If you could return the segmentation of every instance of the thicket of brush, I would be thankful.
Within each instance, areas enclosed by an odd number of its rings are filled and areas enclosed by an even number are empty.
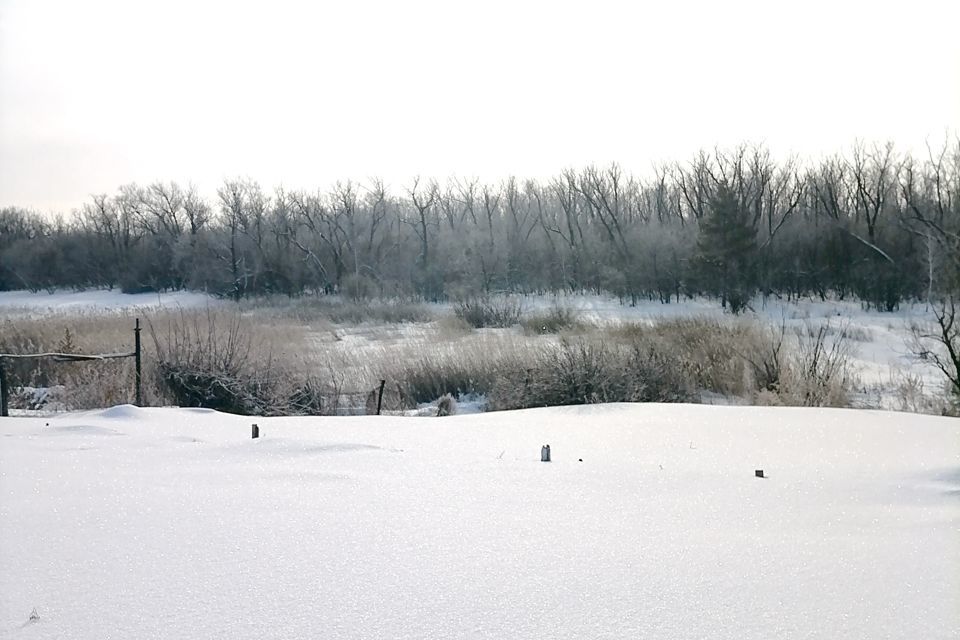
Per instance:
[[[408,400],[425,403],[442,395],[473,393],[486,395],[491,410],[605,402],[699,402],[701,392],[706,391],[751,402],[806,406],[847,406],[854,379],[849,368],[850,346],[843,333],[825,327],[808,336],[746,323],[695,318],[666,321],[655,324],[627,324],[558,339],[548,338],[515,342],[488,341],[485,345],[468,350],[438,348],[406,360],[390,372]]]
[[[467,298],[454,303],[454,314],[474,328],[509,328],[519,323],[523,314],[521,302],[517,299],[507,296],[498,297],[483,296]]]
[[[360,392],[344,389],[344,376],[332,369],[324,376],[308,369],[304,354],[308,350],[306,334],[296,332],[294,327],[268,327],[236,313],[208,311],[202,314],[186,314],[167,318],[164,324],[151,322],[149,327],[154,347],[156,380],[167,396],[179,406],[203,407],[246,415],[335,415],[341,413],[371,413],[371,388]]]
[[[616,402],[684,402],[697,400],[691,378],[661,350],[642,344],[623,345],[585,338],[578,338],[544,346],[536,352],[525,368],[507,371],[497,379],[489,394],[489,407],[496,410]]]
[[[851,345],[846,328],[827,325],[794,332],[740,320],[695,318],[588,328],[570,312],[547,309],[546,319],[557,320],[544,335],[522,335],[518,330],[487,333],[460,333],[468,321],[456,314],[457,332],[440,323],[424,325],[425,337],[396,345],[359,349],[353,344],[315,344],[316,335],[293,323],[283,324],[250,312],[210,310],[157,315],[149,320],[145,349],[145,396],[147,403],[199,406],[249,415],[366,413],[376,409],[370,393],[385,379],[384,410],[395,411],[438,400],[445,395],[484,394],[491,410],[604,402],[697,402],[704,391],[753,403],[813,406],[847,406],[854,381],[849,365]],[[89,353],[117,351],[119,345],[132,344],[132,318],[121,315],[5,321],[0,339],[0,353],[56,350]],[[16,362],[8,367],[13,387],[64,387],[63,407],[74,409],[101,407],[133,400],[132,361],[89,365]],[[547,326],[544,316],[532,315],[525,320]],[[514,317],[497,311],[494,318]]]

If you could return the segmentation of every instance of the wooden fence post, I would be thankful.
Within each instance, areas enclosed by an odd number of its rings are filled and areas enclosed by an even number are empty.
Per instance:
[[[141,344],[141,330],[139,317],[135,321],[135,327],[134,331],[135,335],[135,405],[139,407],[143,405],[142,392],[142,379]]]
[[[380,383],[378,395],[377,406],[377,415],[381,414],[382,401],[385,383],[385,380],[382,379]]]
[[[3,358],[0,358],[0,417],[9,417],[8,406],[8,394],[7,379],[4,365],[5,361]]]

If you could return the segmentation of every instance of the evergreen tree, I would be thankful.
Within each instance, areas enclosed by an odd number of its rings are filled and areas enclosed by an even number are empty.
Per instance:
[[[710,294],[719,296],[724,307],[728,306],[733,313],[741,313],[757,290],[756,273],[757,243],[757,232],[745,207],[741,206],[735,194],[728,186],[721,184],[711,199],[709,212],[700,222],[700,232],[697,243],[696,262],[703,289]]]

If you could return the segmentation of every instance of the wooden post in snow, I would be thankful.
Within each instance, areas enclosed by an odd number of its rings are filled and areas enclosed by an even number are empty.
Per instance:
[[[259,429],[258,425],[254,423],[253,425],[252,423],[252,439],[256,439],[259,438]]]

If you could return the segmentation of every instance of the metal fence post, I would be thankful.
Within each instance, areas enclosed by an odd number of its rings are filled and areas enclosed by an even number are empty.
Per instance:
[[[377,406],[377,415],[381,414],[382,401],[385,383],[383,378],[380,383],[378,395]]]
[[[9,417],[8,406],[8,396],[7,379],[4,365],[5,361],[3,358],[0,358],[0,417]]]
[[[141,330],[139,317],[135,321],[135,327],[134,331],[135,335],[135,405],[139,407],[143,405],[142,396],[142,374],[141,351]]]

